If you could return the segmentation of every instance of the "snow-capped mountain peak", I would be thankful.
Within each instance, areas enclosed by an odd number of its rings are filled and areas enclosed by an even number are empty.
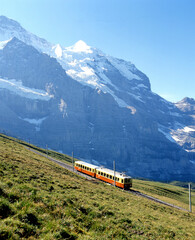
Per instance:
[[[17,22],[4,16],[0,16],[0,41],[5,41],[14,37],[15,37],[28,45],[31,45],[37,49],[38,51],[43,52],[48,54],[50,52],[53,45],[46,41],[45,39],[37,37],[37,36],[27,31]]]
[[[59,44],[52,44],[43,39],[38,37],[22,28],[20,24],[15,21],[1,15],[0,20],[0,41],[6,41],[11,38],[15,37],[21,41],[36,48],[40,52],[45,53],[52,57],[56,58],[68,75],[80,83],[102,91],[102,92],[110,94],[121,107],[126,107],[130,104],[118,97],[124,90],[128,95],[130,92],[130,86],[122,88],[122,84],[119,82],[123,79],[127,79],[135,83],[133,86],[140,90],[142,85],[150,91],[150,84],[148,78],[138,70],[136,68],[132,63],[106,55],[101,51],[86,44],[84,41],[80,40],[70,47],[64,47]],[[136,99],[141,99],[140,95],[137,91],[137,94]],[[108,72],[117,73],[113,75],[107,75]],[[117,80],[115,79],[114,75],[118,75]],[[2,48],[6,43],[1,43]]]
[[[80,40],[77,42],[72,46],[66,48],[67,51],[71,51],[77,53],[83,53],[81,52],[88,53],[93,53],[92,48],[85,43],[84,41]]]

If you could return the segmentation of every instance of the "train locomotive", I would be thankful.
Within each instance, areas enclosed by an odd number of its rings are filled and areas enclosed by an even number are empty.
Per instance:
[[[120,173],[116,171],[115,172],[112,170],[102,167],[101,167],[91,164],[81,161],[76,161],[74,165],[74,168],[78,171],[84,173],[93,177],[109,183],[114,185],[114,182],[116,186],[126,190],[130,189],[132,186],[132,178],[122,173]]]

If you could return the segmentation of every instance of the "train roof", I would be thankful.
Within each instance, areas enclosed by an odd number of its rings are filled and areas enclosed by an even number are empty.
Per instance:
[[[101,171],[107,174],[114,175],[114,171],[113,170],[102,167],[98,167],[97,169],[96,167],[96,170]],[[115,177],[124,178],[132,178],[124,173],[122,173],[115,171]]]
[[[75,161],[75,163],[81,164],[87,167],[92,168],[98,168],[98,166],[92,164],[82,161]]]

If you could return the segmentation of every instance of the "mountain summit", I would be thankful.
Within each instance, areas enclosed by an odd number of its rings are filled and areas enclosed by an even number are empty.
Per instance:
[[[92,53],[94,51],[92,51],[90,46],[87,45],[84,41],[80,40],[79,41],[75,43],[72,47],[67,48],[67,51],[69,48],[69,51],[76,52]]]
[[[52,44],[27,31],[16,22],[5,17],[0,17],[0,131],[19,137],[45,147],[46,143],[50,148],[69,154],[74,150],[76,156],[94,163],[111,167],[113,160],[116,160],[118,170],[123,170],[136,177],[144,177],[164,181],[172,180],[195,181],[195,146],[194,99],[185,99],[175,104],[164,99],[151,91],[150,81],[146,75],[139,70],[130,62],[107,55],[97,48],[89,46],[81,40],[70,47],[64,47],[59,44]]]

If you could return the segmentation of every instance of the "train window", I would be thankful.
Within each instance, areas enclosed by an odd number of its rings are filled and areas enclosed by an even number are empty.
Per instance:
[[[123,184],[123,179],[121,181]]]
[[[104,176],[106,176],[106,173],[104,173]]]

